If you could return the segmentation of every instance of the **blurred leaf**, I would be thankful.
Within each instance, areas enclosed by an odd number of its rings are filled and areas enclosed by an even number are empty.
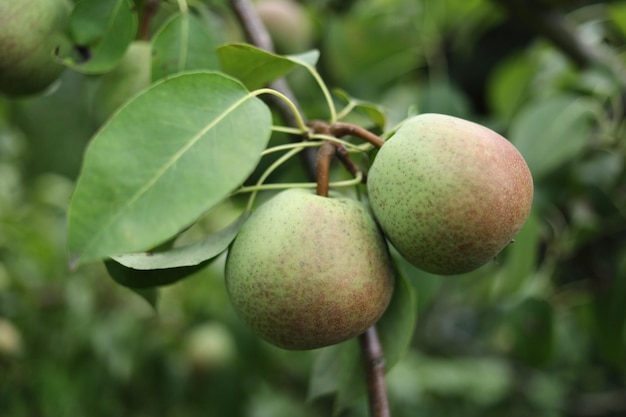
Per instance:
[[[328,16],[324,23],[322,42],[325,55],[325,68],[332,74],[337,85],[363,97],[369,97],[383,91],[389,86],[405,75],[418,68],[423,59],[420,47],[421,26],[419,31],[415,30],[415,11],[420,6],[413,2],[380,2],[376,4],[364,2],[358,12],[347,14],[344,19],[337,16]],[[392,7],[397,11],[401,8],[403,12],[393,13]]]
[[[546,364],[552,359],[554,352],[554,316],[552,307],[546,300],[537,298],[526,298],[517,305],[510,311],[507,312],[506,319],[511,331],[513,353],[527,364],[534,366],[541,366]]]
[[[540,182],[543,177],[562,165],[573,160],[578,157],[587,144],[591,131],[593,116],[591,109],[593,104],[585,99],[561,95],[533,101],[526,104],[512,123],[509,134],[511,142],[516,146],[527,162],[536,182]]]
[[[91,123],[88,105],[89,80],[74,71],[68,70],[62,73],[60,87],[50,94],[37,96],[12,103],[12,122],[23,132],[28,145],[27,158],[24,165],[25,174],[29,177],[51,172],[58,173],[73,179],[78,175],[82,161],[83,152],[91,135],[95,130]]]
[[[227,249],[236,236],[241,226],[247,217],[247,213],[244,213],[227,227],[220,231],[210,235],[198,242],[183,246],[175,247],[168,250],[161,251],[127,254],[112,257],[113,260],[129,268],[141,270],[164,269],[198,265],[217,256]]]
[[[575,176],[581,183],[587,186],[596,186],[605,191],[610,191],[616,185],[619,180],[620,176],[624,169],[624,157],[620,152],[609,150],[600,149],[590,154],[590,156],[576,165],[575,170]]]
[[[121,108],[95,136],[86,153],[83,167],[69,209],[68,239],[70,254],[79,263],[125,253],[144,251],[166,240],[196,220],[202,213],[221,201],[252,172],[268,142],[271,131],[271,116],[266,105],[248,93],[239,82],[219,73],[199,72],[178,75],[156,83]]]
[[[353,405],[355,401],[366,393],[365,376],[359,345],[355,339],[341,344],[322,349],[317,356],[310,379],[308,397],[310,401],[322,396],[336,393],[334,411],[337,415],[344,409]],[[387,373],[396,364],[407,351],[412,337],[417,316],[414,290],[402,274],[399,273],[393,297],[388,308],[376,325],[379,338],[383,348]]]
[[[435,78],[427,84],[422,86],[422,89],[418,93],[418,108],[420,113],[438,113],[469,119],[471,114],[470,108],[470,104],[467,98],[461,90],[446,80],[440,80]]]
[[[530,285],[538,266],[539,245],[541,240],[541,223],[539,218],[537,209],[533,209],[530,214],[524,225],[515,237],[513,242],[506,247],[498,257],[504,257],[504,261],[502,266],[494,276],[494,281],[492,290],[492,294],[497,297],[512,296],[521,291],[528,289],[525,285]]]
[[[131,288],[131,290],[144,300],[156,311],[158,310],[159,290],[158,288]]]
[[[412,265],[392,247],[391,253],[394,261],[401,275],[404,276],[413,288],[413,290],[416,295],[416,307],[418,312],[422,311],[428,307],[435,297],[441,285],[442,277],[437,275],[425,272]]]
[[[172,284],[197,272],[206,266],[208,261],[202,263],[197,265],[163,269],[140,270],[127,267],[119,263],[112,259],[109,259],[104,261],[107,270],[111,277],[119,284],[132,289],[143,290],[147,290],[156,287]],[[149,291],[138,293],[152,305],[156,301],[154,292]]]
[[[128,0],[82,0],[76,4],[70,16],[69,25],[69,33],[75,47],[79,48],[80,56],[73,58],[66,58],[66,64],[78,71],[88,74],[96,74],[106,72],[113,68],[122,57],[128,46],[135,37],[137,29],[137,12],[134,4]]]
[[[619,2],[615,2],[611,4],[606,5],[609,17],[616,27],[618,27],[621,32],[623,37],[626,37],[626,2],[621,1]]]
[[[157,80],[182,71],[202,69],[209,70],[219,70],[219,60],[215,49],[217,45],[217,37],[206,29],[198,17],[188,12],[181,12],[171,17],[155,34],[152,40],[153,53],[152,58],[152,81]]]
[[[217,51],[224,71],[229,74],[240,80],[251,90],[262,88],[268,83],[285,75],[298,66],[314,66],[319,55],[318,51],[310,51],[300,55],[286,56],[282,56],[271,53],[251,45],[238,43],[233,43],[218,47]]]
[[[622,370],[626,369],[626,358],[624,354],[626,346],[626,250],[622,249],[615,254],[615,275],[607,277],[607,281],[598,291],[592,303],[592,307],[595,318],[594,324],[595,340],[600,349],[601,353],[607,362]]]
[[[492,75],[489,79],[488,90],[488,99],[491,110],[498,116],[506,121],[510,120],[529,95],[529,85],[532,78],[535,73],[535,66],[532,61],[524,54],[518,54],[506,60],[495,69]]]
[[[507,363],[500,359],[487,357],[449,358],[442,358],[422,356],[417,356],[417,360],[413,368],[416,374],[418,382],[424,391],[440,396],[465,398],[481,404],[494,404],[505,396],[512,382],[512,375]]]
[[[339,89],[334,90],[335,95],[347,103],[345,108],[351,108],[351,111],[356,110],[361,112],[366,115],[369,120],[374,123],[374,125],[382,130],[384,130],[386,126],[386,118],[383,107],[376,104],[353,98],[346,91]]]

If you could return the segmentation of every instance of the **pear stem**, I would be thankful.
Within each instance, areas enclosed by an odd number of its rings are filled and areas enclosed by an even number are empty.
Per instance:
[[[376,328],[374,325],[359,336],[359,341],[361,348],[366,373],[368,394],[369,408],[371,417],[390,417],[390,412],[386,386],[385,379],[385,361],[382,347],[377,332]]]
[[[327,140],[319,149],[317,159],[317,195],[325,197],[328,197],[329,191],[329,175],[331,162],[337,151],[335,144]]]

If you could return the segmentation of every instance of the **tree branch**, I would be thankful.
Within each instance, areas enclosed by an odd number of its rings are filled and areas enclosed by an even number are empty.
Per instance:
[[[364,333],[359,336],[359,340],[363,357],[367,380],[367,384],[370,414],[371,417],[390,417],[390,413],[386,387],[385,378],[385,362],[383,352],[375,326],[372,326]]]
[[[491,0],[506,10],[510,15],[523,21],[538,34],[548,40],[561,51],[579,68],[586,68],[594,65],[608,70],[616,76],[622,84],[626,86],[626,69],[619,59],[608,51],[596,48],[586,43],[575,33],[575,29],[568,23],[563,14],[539,4],[523,0]]]
[[[240,23],[249,42],[253,45],[270,52],[274,52],[274,46],[271,38],[268,32],[251,2],[248,0],[230,0],[231,7]],[[278,113],[285,124],[291,127],[299,127],[291,108],[280,98],[270,95],[263,96]],[[268,87],[273,89],[281,93],[289,99],[298,109],[302,115],[302,112],[299,103],[290,87],[284,78],[280,78],[270,83]],[[309,177],[313,180],[316,178],[316,170],[315,166],[316,156],[314,149],[305,149],[301,154],[302,161]],[[293,142],[302,141],[301,137],[292,134],[291,139]]]

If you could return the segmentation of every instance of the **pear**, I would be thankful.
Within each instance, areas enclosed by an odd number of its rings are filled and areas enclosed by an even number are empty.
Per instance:
[[[55,55],[62,49],[69,49],[70,43],[64,32],[67,19],[71,9],[70,3],[64,0],[30,0],[10,1],[0,1],[0,92],[13,96],[29,95],[39,93],[52,84],[60,75],[65,66],[55,61]]]
[[[149,86],[151,81],[151,58],[152,50],[150,41],[137,40],[131,43],[119,63],[109,72],[103,75],[98,84],[95,90],[93,98],[93,116],[96,123],[101,124],[105,121],[121,106],[127,101],[139,92]]]
[[[368,175],[367,188],[371,206],[375,216],[389,240],[403,257],[413,265],[425,271],[438,274],[460,274],[474,270],[490,261],[512,241],[530,213],[533,197],[533,180],[526,162],[514,146],[499,134],[481,125],[451,116],[436,114],[422,114],[406,120],[392,137],[381,147],[372,164]]]
[[[244,224],[229,250],[225,271],[227,291],[237,313],[258,335],[278,347],[297,350],[312,349],[340,343],[362,333],[379,319],[389,303],[394,288],[394,274],[385,240],[370,213],[358,201],[341,197],[336,198],[322,197],[303,190],[289,189],[278,194],[254,211]]]

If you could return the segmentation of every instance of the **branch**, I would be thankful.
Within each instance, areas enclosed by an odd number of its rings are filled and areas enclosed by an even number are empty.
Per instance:
[[[385,380],[385,362],[382,349],[375,326],[372,326],[364,333],[359,336],[359,340],[363,357],[367,380],[367,384],[370,414],[371,417],[390,417],[390,413],[386,387]]]
[[[341,137],[347,135],[351,135],[365,140],[377,148],[381,148],[385,142],[383,139],[371,132],[359,126],[350,123],[340,122],[336,122],[330,127],[331,133],[337,137]]]
[[[595,47],[584,42],[576,33],[574,28],[569,25],[563,14],[526,0],[491,0],[504,8],[510,15],[523,21],[537,33],[550,41],[572,61],[578,68],[586,68],[592,66],[597,66],[609,70],[625,87],[626,83],[626,70],[619,57],[607,50]]]
[[[253,45],[270,52],[274,52],[274,46],[270,36],[253,5],[249,0],[230,0],[231,7],[240,23],[249,42]],[[288,126],[293,127],[299,127],[291,108],[282,100],[277,97],[271,96],[264,97],[279,114],[284,123]],[[269,87],[281,93],[285,96],[297,107],[302,115],[301,108],[292,90],[284,78],[270,82]],[[311,179],[316,179],[315,158],[315,151],[312,149],[307,149],[301,152],[302,160],[308,175]],[[301,137],[292,134],[291,139],[293,142],[302,141]]]
[[[160,4],[160,0],[147,0],[144,6],[143,13],[140,20],[139,39],[144,40],[150,40],[151,32],[150,34],[152,20],[158,9]]]

